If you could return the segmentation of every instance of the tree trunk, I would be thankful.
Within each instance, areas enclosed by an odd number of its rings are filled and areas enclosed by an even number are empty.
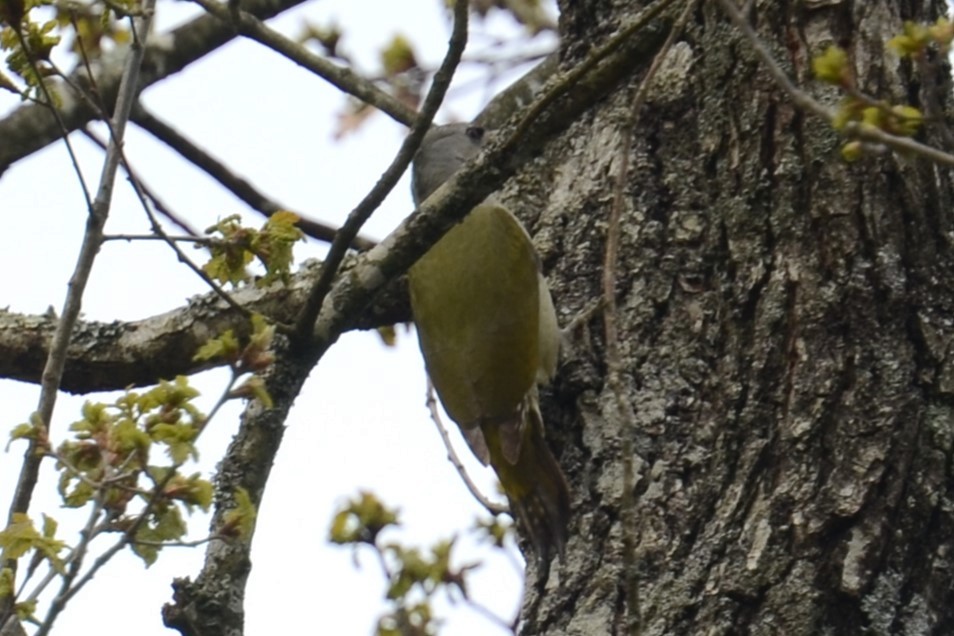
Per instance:
[[[512,205],[531,227],[564,322],[599,297],[607,228],[622,153],[629,153],[616,285],[626,417],[618,417],[620,401],[606,384],[606,340],[598,319],[574,335],[555,386],[543,397],[549,437],[574,487],[574,518],[565,564],[554,563],[545,591],[527,589],[524,634],[954,634],[954,482],[950,461],[954,436],[954,370],[949,353],[954,332],[954,264],[951,233],[952,183],[950,171],[916,157],[872,153],[851,166],[839,158],[841,139],[828,123],[795,109],[715,2],[705,2],[690,16],[688,29],[669,52],[637,119],[631,148],[620,148],[638,76],[588,113],[510,184]],[[848,51],[861,90],[886,100],[923,107],[926,81],[885,46],[906,20],[933,21],[945,8],[941,1],[836,0],[829,2],[757,1],[747,17],[787,74],[825,104],[835,105],[841,96],[811,79],[811,59],[834,42]],[[576,61],[639,8],[629,1],[561,2],[565,59]],[[934,69],[943,104],[949,105],[948,68],[942,59]],[[627,483],[627,459],[636,475]]]

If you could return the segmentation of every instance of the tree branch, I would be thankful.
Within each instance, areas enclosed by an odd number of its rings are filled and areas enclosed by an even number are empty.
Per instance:
[[[110,125],[112,135],[109,142],[99,187],[89,213],[79,256],[70,282],[61,317],[57,322],[41,379],[41,390],[37,412],[42,425],[49,427],[67,359],[67,351],[79,314],[86,285],[102,242],[103,229],[110,211],[114,182],[121,158],[124,132],[138,85],[139,74],[145,52],[145,38],[149,32],[154,11],[155,0],[145,0],[143,17],[135,21],[133,28],[133,40],[120,81],[116,106]],[[8,515],[8,523],[12,523],[14,514],[27,512],[37,480],[42,456],[38,451],[38,442],[32,439],[25,453],[23,463]],[[16,561],[8,560],[7,566],[15,569]]]
[[[835,120],[835,113],[798,87],[787,75],[731,0],[716,0],[748,41],[756,55],[763,63],[778,86],[784,90],[796,106],[831,123]],[[899,152],[916,154],[940,165],[954,167],[954,154],[948,153],[910,138],[890,134],[872,125],[867,125],[856,122],[849,122],[839,131],[846,137],[880,144]]]
[[[364,102],[377,108],[399,122],[409,126],[415,121],[417,115],[414,110],[362,77],[347,68],[338,66],[311,51],[269,27],[246,10],[232,10],[232,6],[210,0],[192,0],[209,13],[225,23],[233,25],[241,34],[262,44],[321,77],[345,93],[352,95]]]
[[[146,49],[145,60],[139,78],[140,90],[176,73],[233,39],[236,35],[233,26],[211,16],[201,16],[161,37]],[[0,120],[0,176],[13,163],[60,139],[62,134],[58,124],[45,105],[27,104]],[[114,103],[121,75],[126,51],[118,50],[102,57],[95,66],[95,82],[106,105]],[[68,131],[74,131],[100,116],[94,107],[61,84],[58,91],[61,101],[59,112]],[[243,10],[260,19],[267,19],[300,4],[304,0],[243,0]],[[80,67],[70,75],[71,81],[85,83],[86,68]]]
[[[64,391],[79,394],[153,384],[158,379],[192,374],[217,365],[213,362],[198,363],[192,360],[194,353],[211,338],[231,329],[241,340],[249,335],[251,327],[243,315],[229,308],[212,292],[192,298],[186,306],[138,321],[105,323],[78,321],[73,334],[60,387]],[[38,384],[56,323],[55,318],[20,314],[0,309],[0,377]],[[236,301],[252,311],[290,324],[303,305],[305,297],[317,278],[318,264],[311,260],[294,273],[288,286],[277,284],[265,289],[246,287],[229,293]],[[364,313],[355,318],[352,329],[368,329],[410,320],[403,278],[389,286]]]
[[[310,331],[337,274],[348,247],[360,228],[380,205],[407,169],[446,94],[467,42],[468,11],[469,3],[464,0],[457,0],[454,11],[454,25],[446,54],[424,101],[422,110],[393,160],[374,186],[349,215],[332,244],[318,280],[311,292],[305,306],[296,321],[296,332],[302,337]]]
[[[250,183],[230,170],[227,166],[144,108],[140,102],[133,108],[132,121],[177,152],[181,156],[210,176],[227,190],[265,217],[270,217],[277,212],[290,209],[269,198],[259,191]],[[337,233],[337,228],[308,218],[299,212],[295,212],[299,217],[298,227],[308,236],[322,241],[331,242]],[[356,236],[351,243],[351,247],[360,250],[367,250],[374,246],[375,242],[364,237]]]
[[[360,314],[370,303],[377,291],[402,274],[432,245],[471,209],[497,189],[525,163],[541,151],[547,141],[564,130],[583,113],[622,81],[648,62],[662,43],[671,20],[650,21],[675,0],[658,0],[575,67],[555,75],[537,92],[534,103],[517,113],[508,126],[486,144],[479,156],[459,171],[377,246],[362,256],[348,276],[340,276],[325,299],[312,331],[318,351],[330,346],[348,326],[352,316]]]

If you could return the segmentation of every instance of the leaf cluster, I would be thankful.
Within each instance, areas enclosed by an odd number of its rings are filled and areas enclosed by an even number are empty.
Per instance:
[[[812,66],[817,79],[840,88],[846,94],[832,118],[832,125],[836,130],[843,131],[851,124],[880,130],[892,135],[904,137],[913,137],[918,133],[924,122],[924,116],[918,108],[904,104],[895,104],[882,100],[877,100],[862,93],[857,87],[855,76],[846,51],[836,46],[830,46],[824,53],[813,59]],[[842,155],[845,160],[852,161],[861,157],[866,147],[858,140],[851,140],[842,147]],[[904,39],[910,36],[897,36]]]
[[[292,212],[280,211],[269,217],[260,230],[241,226],[239,215],[232,215],[207,228],[206,233],[213,235],[213,239],[204,244],[211,252],[211,258],[203,267],[204,272],[218,282],[235,286],[255,280],[255,284],[264,287],[280,279],[284,284],[289,281],[293,256],[292,251],[294,243],[305,238],[304,234],[296,225],[300,218]],[[265,269],[265,275],[255,279],[246,267],[257,259]]]
[[[7,70],[25,86],[24,91],[9,77],[0,72],[0,88],[19,94],[22,99],[37,99],[41,97],[40,82],[43,77],[60,74],[51,61],[52,51],[60,45],[65,35],[70,35],[70,51],[88,62],[98,59],[111,47],[127,45],[130,40],[130,31],[122,26],[121,17],[138,14],[139,3],[134,0],[110,0],[95,3],[57,2],[50,0],[0,0],[0,50],[4,51]],[[53,19],[38,21],[31,16],[32,10],[40,7],[53,8]],[[57,101],[56,95],[48,85],[52,98]]]
[[[82,418],[69,426],[73,437],[62,442],[54,453],[46,444],[39,447],[56,459],[56,468],[59,473],[58,490],[64,506],[74,509],[92,505],[103,511],[107,522],[102,531],[130,532],[133,548],[148,565],[154,562],[162,542],[181,540],[187,529],[181,513],[208,509],[212,500],[212,484],[197,473],[185,477],[177,470],[189,460],[198,459],[196,441],[208,419],[192,402],[199,395],[184,376],[172,381],[164,381],[145,392],[127,391],[111,404],[87,401],[82,408]],[[12,439],[46,439],[45,430],[34,421],[15,427]],[[142,505],[137,513],[128,515],[129,506],[136,500]],[[155,452],[159,448],[169,463],[156,462]]]
[[[452,564],[453,539],[441,541],[426,550],[415,547],[407,547],[395,542],[379,543],[379,536],[385,529],[399,525],[397,510],[389,508],[371,493],[362,490],[357,497],[346,502],[333,517],[329,537],[332,542],[340,545],[367,546],[376,551],[388,582],[386,596],[391,609],[379,619],[376,632],[378,636],[431,635],[436,633],[439,622],[434,615],[431,603],[434,595],[443,588],[450,595],[455,592],[467,600],[466,574],[478,565],[470,564],[455,568]]]
[[[259,314],[251,315],[252,333],[247,342],[243,347],[233,330],[228,329],[220,336],[205,343],[194,356],[195,361],[220,360],[229,365],[233,375],[233,381],[246,373],[253,374],[240,385],[230,390],[227,397],[232,398],[255,399],[268,409],[274,404],[265,387],[264,381],[258,373],[269,367],[276,359],[271,349],[275,334],[275,326],[269,324],[264,317]]]

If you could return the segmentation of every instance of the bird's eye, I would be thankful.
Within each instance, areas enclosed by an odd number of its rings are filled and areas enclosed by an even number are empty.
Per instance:
[[[484,135],[485,131],[484,127],[476,126],[471,126],[466,129],[466,133],[469,138],[474,141],[481,141]]]

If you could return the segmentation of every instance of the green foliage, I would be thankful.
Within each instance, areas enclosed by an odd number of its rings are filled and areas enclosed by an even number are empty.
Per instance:
[[[53,49],[60,41],[60,36],[55,31],[58,25],[54,19],[41,24],[28,21],[24,22],[19,31],[9,26],[0,32],[0,48],[8,52],[6,58],[7,68],[16,76],[23,80],[29,89],[26,95],[40,96],[39,85],[42,77],[53,73],[52,69],[47,63]],[[25,51],[23,45],[27,46]]]
[[[44,450],[48,448],[49,444],[47,437],[47,429],[40,416],[39,413],[33,413],[30,418],[29,422],[19,424],[14,427],[10,434],[11,442],[17,440],[23,439],[33,441],[37,443],[39,449]]]
[[[945,54],[949,51],[952,39],[954,39],[954,25],[945,17],[941,17],[932,25],[927,25],[906,21],[902,33],[889,40],[888,46],[901,57],[915,57],[922,56],[930,47],[935,46],[941,53]]]
[[[313,41],[319,45],[329,57],[342,57],[339,50],[339,46],[343,33],[339,25],[332,23],[325,25],[318,25],[310,23],[306,23],[304,31],[298,41],[304,44]]]
[[[924,116],[918,108],[904,104],[893,104],[864,95],[857,87],[847,53],[837,46],[830,46],[812,61],[812,68],[817,79],[840,88],[846,95],[832,117],[832,126],[839,131],[852,131],[858,127],[881,131],[899,137],[912,137],[918,133],[924,123]],[[931,44],[943,51],[947,50],[954,35],[954,27],[943,17],[933,27],[906,22],[903,34],[896,36],[887,44],[902,57],[921,57]],[[843,146],[841,152],[843,159],[847,161],[856,161],[864,155],[867,146],[856,139],[852,139]]]
[[[431,636],[437,634],[436,627],[430,603],[426,602],[421,602],[398,608],[380,618],[376,630],[376,636]]]
[[[85,4],[81,3],[60,4],[56,5],[56,20],[60,28],[73,34],[70,48],[73,53],[80,54],[92,60],[101,57],[106,43],[112,43],[116,45],[127,45],[131,39],[131,33],[118,18],[137,13],[139,8],[137,0],[110,0],[110,4],[96,3]]]
[[[10,524],[4,529],[0,531],[0,555],[3,561],[10,559],[18,559],[31,552],[37,557],[48,562],[54,570],[62,573],[64,565],[59,553],[65,548],[65,543],[55,538],[57,523],[51,518],[44,515],[42,532],[36,529],[32,520],[24,513],[14,513]],[[5,588],[5,584],[0,586]]]
[[[502,549],[506,538],[513,535],[515,531],[513,523],[507,518],[496,516],[486,520],[478,519],[475,525],[475,529],[486,536],[495,547]]]
[[[385,598],[390,604],[390,610],[379,619],[376,632],[377,636],[394,636],[411,634],[434,635],[439,622],[434,618],[431,602],[433,596],[441,589],[467,599],[466,574],[476,567],[475,563],[456,568],[452,564],[453,540],[440,541],[428,550],[406,546],[393,542],[381,545],[378,541],[379,535],[385,528],[398,525],[398,516],[396,511],[387,507],[372,493],[361,491],[358,497],[347,502],[333,517],[329,534],[330,540],[337,544],[369,547],[377,552],[388,582]]]
[[[212,278],[223,284],[228,283],[234,286],[251,281],[253,277],[245,268],[256,259],[264,266],[266,274],[254,282],[259,286],[266,286],[277,280],[287,283],[290,276],[294,243],[305,238],[303,232],[295,226],[300,218],[291,212],[281,211],[271,215],[260,230],[242,227],[239,215],[231,215],[205,230],[209,234],[218,234],[208,244],[212,257],[202,268]]]
[[[187,527],[183,519],[179,508],[165,503],[161,503],[154,506],[154,510],[136,530],[132,547],[133,552],[139,556],[147,566],[152,565],[158,557],[158,553],[165,542],[174,542],[180,540],[187,532]]]
[[[218,530],[219,535],[227,537],[237,537],[245,541],[249,540],[254,529],[256,517],[256,510],[249,494],[244,488],[239,488],[234,496],[236,506],[223,515],[223,525]]]
[[[444,584],[455,587],[466,597],[466,592],[462,572],[456,572],[451,568],[450,559],[453,540],[440,542],[431,548],[429,555],[424,555],[418,548],[405,548],[395,544],[390,544],[385,548],[398,565],[393,574],[387,593],[387,599],[396,600],[404,597],[417,585],[425,594],[430,595]]]
[[[842,103],[836,112],[832,124],[836,130],[844,130],[850,123],[854,123],[879,129],[894,135],[909,137],[915,135],[923,123],[924,118],[921,112],[916,108],[904,105],[892,105],[885,103],[876,103],[864,98],[848,97]]]
[[[275,361],[271,348],[275,334],[275,327],[269,324],[264,317],[254,313],[251,318],[252,332],[246,344],[243,348],[231,328],[217,338],[211,340],[203,345],[193,358],[198,361],[211,360],[222,360],[230,366],[233,372],[233,377],[237,378],[246,373],[255,373],[265,370]],[[229,392],[228,397],[234,399],[256,399],[266,408],[272,408],[273,402],[261,377],[253,374],[240,385]]]
[[[253,375],[247,378],[243,383],[229,392],[229,397],[235,399],[245,399],[256,400],[266,409],[272,408],[274,404],[261,376]]]
[[[15,577],[12,569],[8,567],[3,567],[0,571],[0,600],[12,597],[15,590]]]
[[[188,512],[192,512],[197,507],[204,511],[210,508],[213,498],[213,485],[207,480],[202,478],[197,472],[187,477],[177,473],[172,476],[163,490],[163,495],[170,500],[178,501],[182,503]]]
[[[60,474],[58,486],[64,506],[75,508],[91,505],[99,506],[109,516],[111,529],[130,533],[134,551],[149,565],[153,563],[164,542],[179,541],[187,531],[181,512],[191,512],[197,507],[206,511],[212,502],[212,484],[196,474],[186,477],[178,473],[178,467],[199,456],[195,444],[206,422],[206,417],[192,402],[199,395],[183,376],[171,382],[165,381],[145,392],[127,391],[111,404],[86,402],[81,411],[82,418],[69,426],[74,437],[63,442],[54,454]],[[163,449],[171,464],[162,465],[151,462],[155,448]],[[129,504],[137,499],[141,504],[139,514],[127,515]]]
[[[232,329],[228,329],[221,335],[216,338],[210,340],[200,347],[196,354],[193,356],[193,360],[200,361],[223,360],[231,365],[238,362],[240,350],[240,344]]]
[[[268,368],[274,361],[274,356],[270,351],[276,329],[260,314],[251,315],[252,333],[246,346],[242,347],[236,335],[231,329],[227,330],[220,336],[205,343],[193,357],[195,361],[218,360],[225,362],[238,373],[255,372]]]
[[[844,87],[850,86],[853,82],[851,70],[848,61],[847,53],[839,47],[832,45],[827,48],[823,54],[813,59],[812,68],[816,78],[827,83]]]
[[[0,49],[6,53],[5,59],[8,70],[26,85],[26,90],[22,91],[12,80],[5,76],[0,76],[0,87],[20,94],[23,99],[41,97],[40,84],[42,78],[55,72],[49,61],[53,49],[61,41],[56,20],[51,20],[41,23],[30,20],[30,11],[36,7],[52,4],[52,0],[0,0]],[[51,92],[55,103],[58,97]]]
[[[387,76],[391,77],[408,71],[418,66],[412,43],[402,35],[395,35],[389,43],[381,50],[380,54],[381,64]]]
[[[378,535],[382,530],[389,526],[398,525],[398,516],[397,511],[386,507],[375,495],[366,491],[361,491],[358,498],[348,501],[346,505],[336,513],[333,519],[330,532],[330,540],[337,544],[348,544],[365,543],[374,545]]]

